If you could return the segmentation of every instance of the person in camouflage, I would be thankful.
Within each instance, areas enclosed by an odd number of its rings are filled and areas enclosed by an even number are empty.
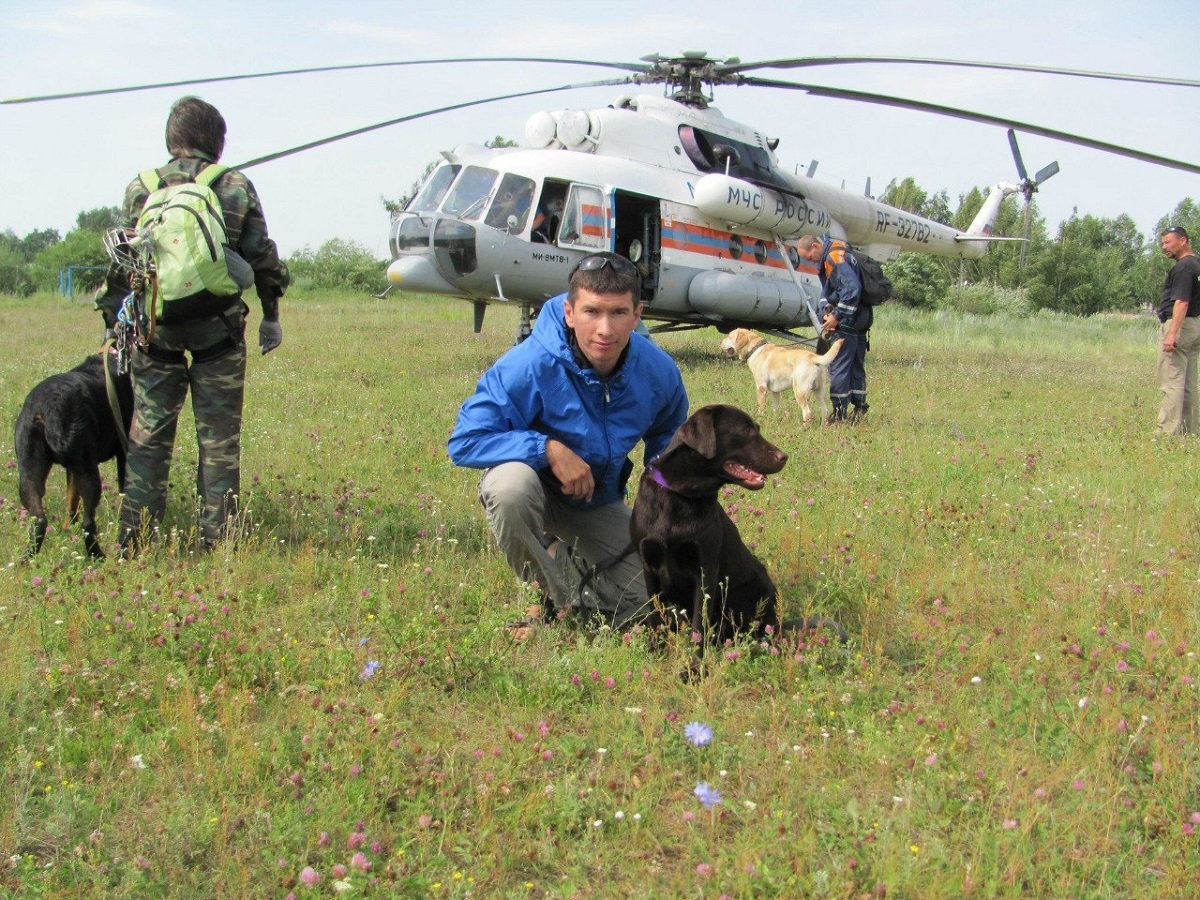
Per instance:
[[[246,364],[245,324],[248,308],[239,294],[214,298],[199,316],[176,321],[168,316],[158,319],[148,346],[135,352],[131,362],[136,410],[129,438],[126,491],[121,510],[122,549],[131,553],[155,530],[165,514],[169,473],[179,415],[190,387],[198,443],[197,490],[200,500],[200,539],[209,548],[226,535],[236,511],[240,485],[240,438]],[[268,233],[262,208],[253,185],[243,174],[231,168],[212,185],[222,207],[229,246],[250,265],[263,313],[258,339],[263,355],[282,344],[278,302],[289,284],[289,273]],[[166,144],[172,160],[156,171],[164,186],[192,181],[201,170],[218,161],[224,149],[226,124],[217,108],[191,95],[172,105],[166,128]],[[108,330],[115,328],[121,303],[129,291],[127,277],[114,266],[95,301]],[[151,190],[137,177],[127,187],[122,212],[123,226],[134,228]]]

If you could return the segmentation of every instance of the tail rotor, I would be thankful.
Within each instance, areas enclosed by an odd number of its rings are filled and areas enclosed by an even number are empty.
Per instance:
[[[1038,171],[1031,180],[1028,175],[1019,148],[1014,130],[1010,128],[1007,133],[1009,142],[1020,180],[1017,188],[1024,197],[1023,230],[1023,239],[1020,252],[1019,267],[1023,270],[1026,265],[1027,251],[1030,234],[1030,208],[1033,194],[1036,193],[1041,184],[1060,171],[1058,161],[1053,161]]]

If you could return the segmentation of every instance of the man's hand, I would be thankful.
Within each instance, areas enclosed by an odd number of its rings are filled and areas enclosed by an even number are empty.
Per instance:
[[[554,439],[549,439],[546,443],[546,455],[553,473],[560,483],[563,492],[566,496],[587,501],[592,499],[595,485],[590,466],[573,451],[564,444]]]
[[[838,318],[831,312],[826,313],[822,322],[823,330],[827,332],[836,331],[838,326]]]
[[[263,319],[260,325],[259,334],[259,342],[263,356],[281,345],[283,338],[283,331],[280,323],[276,320]]]

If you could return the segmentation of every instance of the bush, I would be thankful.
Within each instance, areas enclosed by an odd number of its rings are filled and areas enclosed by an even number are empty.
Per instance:
[[[0,245],[0,294],[10,294],[20,296],[27,296],[33,292],[34,288],[30,277],[28,264],[20,252],[15,247]]]
[[[936,260],[931,257],[913,253],[905,253],[895,260],[886,264],[885,271],[893,284],[895,302],[905,306],[920,309],[935,309],[942,305],[948,292],[948,280],[944,267]]]
[[[29,266],[29,276],[35,289],[56,292],[59,287],[59,273],[69,266],[107,266],[109,261],[104,249],[101,233],[94,231],[77,229],[70,232],[61,242],[55,243],[38,252]],[[104,277],[104,271],[85,271],[78,273],[75,279],[76,290],[92,290],[99,286]]]
[[[957,286],[949,290],[942,308],[977,315],[987,315],[1000,314],[1022,318],[1030,315],[1031,309],[1027,293],[1024,288],[1007,288],[994,283],[987,282]]]
[[[326,242],[315,252],[306,246],[286,260],[293,279],[293,284],[312,289],[340,289],[377,292],[385,286],[386,263],[373,257],[369,251],[354,242],[335,238]]]

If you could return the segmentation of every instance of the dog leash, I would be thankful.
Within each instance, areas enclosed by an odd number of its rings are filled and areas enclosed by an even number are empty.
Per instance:
[[[115,343],[115,339],[109,338],[104,343],[99,352],[104,370],[106,391],[110,407],[123,453],[128,455],[128,435],[124,423],[119,400],[108,363],[108,356]]]

